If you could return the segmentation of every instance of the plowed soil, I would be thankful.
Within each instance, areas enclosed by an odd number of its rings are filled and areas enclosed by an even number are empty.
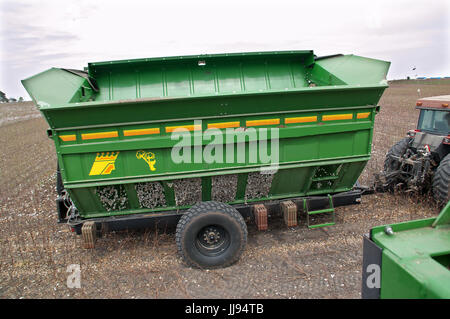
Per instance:
[[[239,262],[225,269],[201,270],[187,267],[176,253],[174,228],[150,229],[140,231],[109,233],[98,241],[95,250],[81,249],[81,238],[70,232],[67,226],[56,223],[56,200],[55,178],[56,158],[53,144],[46,136],[47,124],[30,103],[0,104],[0,297],[5,298],[360,298],[362,257],[362,236],[374,226],[436,216],[438,210],[428,195],[410,196],[401,194],[381,193],[364,196],[361,204],[336,208],[336,226],[312,230],[306,228],[304,216],[300,216],[300,225],[294,228],[287,228],[279,218],[270,219],[268,231],[259,232],[253,224],[248,224],[249,235],[247,247]],[[375,121],[372,158],[361,177],[362,184],[369,185],[373,179],[373,174],[381,170],[386,152],[397,141],[404,137],[407,131],[415,128],[419,112],[415,110],[415,100],[420,96],[450,94],[450,82],[431,81],[410,81],[392,82],[380,101],[381,109]],[[67,288],[67,266],[78,263],[81,270],[81,288]]]

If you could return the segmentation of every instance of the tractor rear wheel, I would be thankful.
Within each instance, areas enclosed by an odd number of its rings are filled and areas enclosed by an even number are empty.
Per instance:
[[[407,151],[410,138],[404,138],[393,145],[387,153],[385,158],[384,165],[384,174],[387,175],[392,172],[399,169],[399,165],[400,165],[399,161],[395,160],[392,156],[399,157],[403,156],[406,152]],[[387,177],[386,182],[391,185],[396,182],[395,177]]]
[[[191,207],[179,220],[176,231],[176,240],[178,251],[188,265],[200,268],[211,268],[226,267],[237,261],[241,255],[245,247],[247,239],[247,228],[244,220],[240,213],[235,209],[228,205],[220,202],[209,201],[199,203]]]
[[[450,154],[449,154],[443,158],[443,159],[440,163],[434,175],[432,185],[433,196],[440,206],[445,205],[450,199],[450,193],[449,195],[450,190],[449,185],[450,187]]]

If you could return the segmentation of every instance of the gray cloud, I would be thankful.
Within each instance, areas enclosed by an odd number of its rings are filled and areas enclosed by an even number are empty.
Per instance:
[[[89,1],[56,1],[0,0],[0,46],[1,90],[12,96],[26,95],[19,80],[54,66],[81,68],[91,61],[222,52],[278,50],[314,50],[317,55],[340,53],[361,55],[391,61],[389,79],[414,75],[409,71],[416,65],[418,75],[450,75],[449,48],[449,5],[447,1],[382,1],[372,2],[319,0],[305,4],[283,0],[271,1],[259,0],[257,4],[230,0],[226,4],[204,1],[171,3],[171,0],[151,3],[129,0],[125,6],[122,2],[98,0],[94,5]]]

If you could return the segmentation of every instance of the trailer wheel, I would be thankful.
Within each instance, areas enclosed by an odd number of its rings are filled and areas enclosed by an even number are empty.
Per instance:
[[[407,151],[410,138],[404,138],[393,145],[387,153],[385,158],[384,165],[384,174],[388,174],[398,169],[399,169],[399,162],[392,158],[391,156],[401,157]],[[390,184],[396,182],[394,177],[391,177],[387,178],[387,183]]]
[[[208,201],[199,203],[191,207],[180,219],[177,225],[176,234],[176,240],[178,251],[188,265],[200,268],[211,268],[226,267],[236,262],[240,257],[245,247],[247,239],[247,228],[244,220],[240,213],[235,209],[228,205],[220,202]]]
[[[450,190],[449,185],[450,187],[450,154],[449,154],[443,158],[443,159],[440,163],[434,175],[432,185],[433,196],[439,205],[445,205],[450,199],[450,193],[449,195]]]

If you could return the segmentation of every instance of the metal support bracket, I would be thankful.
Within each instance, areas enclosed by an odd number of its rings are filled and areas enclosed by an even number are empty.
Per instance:
[[[287,227],[293,227],[297,226],[297,206],[294,202],[290,201],[284,201],[280,203],[282,209],[284,220],[285,223]]]
[[[268,215],[266,207],[262,204],[257,204],[253,206],[254,217],[257,228],[260,231],[267,230],[268,228]]]
[[[83,248],[88,249],[93,249],[95,246],[97,231],[96,229],[96,225],[94,221],[88,221],[83,224],[81,232],[82,232],[83,246]]]

